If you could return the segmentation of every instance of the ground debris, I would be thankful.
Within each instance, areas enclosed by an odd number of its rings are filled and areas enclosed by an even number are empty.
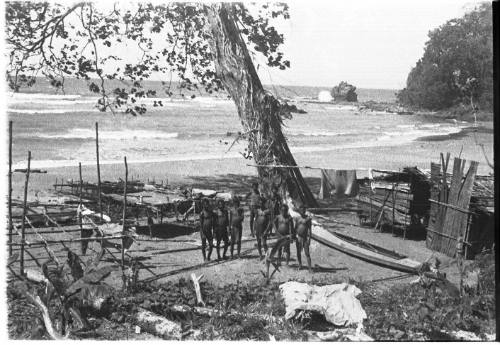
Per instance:
[[[367,334],[377,340],[397,340],[404,341],[427,340],[456,340],[450,333],[460,331],[472,332],[477,335],[495,333],[495,312],[494,255],[490,254],[480,255],[470,266],[469,271],[480,268],[478,289],[460,297],[443,288],[437,283],[424,286],[420,284],[400,284],[380,293],[373,289],[366,287],[359,298],[367,313],[368,317],[365,323]]]

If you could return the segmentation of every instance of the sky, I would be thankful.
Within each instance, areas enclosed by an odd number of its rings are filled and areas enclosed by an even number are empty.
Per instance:
[[[296,1],[290,2],[290,11],[291,19],[279,26],[285,36],[284,53],[291,63],[291,69],[284,71],[266,68],[259,68],[259,73],[264,84],[306,85],[331,87],[342,81],[346,81],[358,87],[369,88],[401,89],[405,86],[407,75],[423,53],[428,32],[453,18],[460,17],[479,1],[461,0],[397,0],[350,1],[342,0],[320,1]]]
[[[282,50],[291,64],[291,68],[284,71],[268,67],[262,62],[257,68],[264,85],[300,85],[330,88],[344,80],[360,88],[402,89],[405,85],[408,74],[423,53],[428,32],[453,18],[460,17],[469,9],[479,2],[479,0],[361,0],[285,0],[289,5],[290,19],[272,23],[284,34],[285,40]],[[139,50],[113,46],[113,53],[138,59]],[[99,8],[111,10],[115,1],[99,2]],[[121,4],[131,4],[126,0],[121,0]],[[57,0],[69,4],[73,1]],[[152,0],[161,3],[165,0]],[[162,35],[158,40],[165,40]],[[107,50],[102,46],[101,51]]]

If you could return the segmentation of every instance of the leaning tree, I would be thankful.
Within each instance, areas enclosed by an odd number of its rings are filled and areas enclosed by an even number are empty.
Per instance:
[[[193,91],[202,89],[209,93],[225,90],[235,103],[243,129],[238,138],[249,141],[244,157],[255,160],[258,165],[274,166],[278,165],[297,166],[282,131],[283,120],[290,117],[294,109],[265,90],[258,76],[254,62],[259,59],[269,66],[284,69],[290,66],[279,49],[284,39],[272,24],[273,20],[289,19],[288,5],[279,3],[249,7],[240,3],[180,3],[152,4],[148,3],[100,5],[84,2],[70,5],[42,2],[6,2],[6,29],[8,53],[8,66],[6,75],[10,88],[17,92],[21,87],[34,85],[39,75],[47,78],[52,86],[64,89],[64,83],[67,78],[77,78],[86,80],[91,91],[99,95],[97,105],[100,110],[115,112],[119,108],[132,115],[140,115],[147,111],[143,98],[156,96],[156,90],[149,89],[144,82],[152,78],[161,78],[165,94],[172,96],[172,78],[176,79],[181,88]],[[265,188],[278,181],[293,199],[311,206],[317,205],[298,168],[285,169],[258,167],[259,177]],[[123,50],[136,52],[121,56]],[[117,88],[114,79],[123,82]],[[153,106],[161,106],[161,102],[154,101]]]

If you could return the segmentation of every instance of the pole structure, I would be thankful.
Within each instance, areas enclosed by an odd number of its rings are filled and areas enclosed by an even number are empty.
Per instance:
[[[8,216],[9,238],[8,236],[9,244],[9,256],[13,255],[12,254],[12,231],[13,227],[12,218],[12,121],[9,121],[9,162],[8,185]]]
[[[80,235],[83,239],[84,235],[83,225],[82,216],[82,210],[83,206],[82,202],[83,184],[82,173],[82,169],[81,162],[79,162],[79,207],[80,211],[78,215],[79,226],[80,230]],[[87,247],[88,244],[84,242],[81,242],[81,255],[85,255]]]
[[[124,188],[123,195],[124,193],[123,204],[123,220],[122,235],[125,236],[126,228],[126,223],[125,225],[126,218],[126,214],[127,194],[128,174],[128,170],[127,159],[125,155],[124,159],[125,169],[125,175]],[[122,237],[121,258],[122,272],[124,268],[125,255],[125,251],[124,247],[125,239],[126,238]]]
[[[24,191],[23,208],[23,212],[21,230],[21,241],[20,264],[20,274],[24,276],[24,255],[25,233],[25,222],[27,206],[27,201],[28,187],[30,172],[31,155],[31,151],[28,151],[28,160],[26,174],[25,184]]]
[[[102,223],[103,215],[102,205],[101,194],[101,178],[100,173],[99,152],[99,147],[98,126],[98,122],[95,123],[96,135],[96,156],[97,168],[98,186],[97,190],[98,194],[98,199],[101,223]]]

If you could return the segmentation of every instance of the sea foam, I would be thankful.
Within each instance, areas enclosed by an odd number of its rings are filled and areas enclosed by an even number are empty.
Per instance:
[[[178,137],[178,133],[142,130],[125,129],[127,130],[113,131],[99,130],[99,138],[103,140],[119,140],[142,139],[170,139]],[[54,134],[34,133],[34,136],[41,138],[54,139],[91,139],[95,138],[95,130],[83,128],[75,128],[65,133],[59,134]]]

